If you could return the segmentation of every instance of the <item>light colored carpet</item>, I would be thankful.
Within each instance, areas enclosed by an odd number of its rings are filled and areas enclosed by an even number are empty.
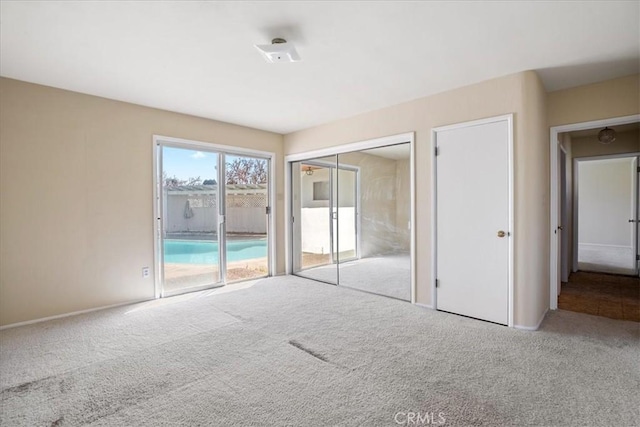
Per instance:
[[[584,271],[600,272],[635,275],[635,267],[634,256],[632,248],[584,244],[579,244],[578,263],[579,270]]]
[[[411,281],[410,254],[388,254],[346,262],[339,264],[339,285],[345,286],[407,301],[411,300]],[[297,274],[316,280],[334,283],[336,282],[336,265],[332,264],[305,270]]]
[[[551,312],[538,332],[527,332],[421,308],[399,301],[294,277],[282,277],[130,306],[0,331],[1,425],[47,426],[82,425],[119,426],[199,425],[314,426],[393,426],[406,412],[443,414],[447,425],[533,425],[538,426],[595,425],[635,426],[639,424],[640,348],[639,324],[562,311]]]

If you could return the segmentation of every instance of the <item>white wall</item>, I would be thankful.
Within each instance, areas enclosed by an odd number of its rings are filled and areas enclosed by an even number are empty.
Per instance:
[[[330,223],[329,208],[301,208],[301,227],[302,231],[301,240],[301,247],[303,252],[318,254],[327,254],[331,252],[330,241]],[[356,246],[355,231],[354,221],[346,220],[341,220],[338,231],[339,235],[339,248],[340,252],[355,250]],[[351,207],[338,208],[338,218],[353,218],[355,214],[355,208]]]
[[[318,254],[327,254],[331,253],[331,243],[329,208],[317,207],[319,208],[302,208],[300,213],[301,227],[302,232],[300,236],[301,242],[301,248],[302,252]]]
[[[578,226],[579,244],[606,245],[628,247],[632,247],[632,225],[627,221],[633,217],[632,192],[632,180],[634,176],[632,165],[632,158],[583,161],[578,162]]]

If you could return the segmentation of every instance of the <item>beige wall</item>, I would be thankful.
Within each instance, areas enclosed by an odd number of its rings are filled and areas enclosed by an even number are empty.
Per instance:
[[[533,72],[525,72],[500,78],[379,110],[291,134],[285,135],[285,154],[291,154],[413,131],[416,135],[416,245],[417,302],[431,306],[431,229],[430,225],[431,205],[431,180],[430,155],[431,128],[439,126],[511,113],[515,114],[515,181],[516,207],[515,242],[516,246],[515,287],[516,306],[515,324],[525,326],[535,326],[548,306],[548,175],[548,129],[546,125],[545,94],[538,76]]]
[[[275,152],[277,157],[277,271],[284,272],[284,239],[282,225],[284,221],[282,135],[242,127],[2,78],[0,82],[0,258],[0,325],[124,302],[154,298],[154,278],[142,279],[141,267],[153,265],[152,136],[156,134]]]
[[[515,239],[515,306],[516,324],[526,326],[536,326],[549,307],[549,274],[550,184],[549,133],[546,114],[546,93],[540,79],[535,72],[524,73],[523,96],[523,111],[516,121],[515,172],[515,220],[516,224]]]
[[[410,252],[410,230],[408,227],[411,217],[411,174],[410,159],[396,161],[396,231],[398,236],[401,240],[402,247],[406,252]]]
[[[597,135],[585,137],[576,137],[572,138],[572,158],[617,154],[636,152],[640,152],[640,133],[636,130],[617,133],[616,140],[610,144],[601,144],[597,139]]]
[[[361,243],[361,256],[366,257],[397,252],[408,252],[406,221],[403,228],[399,228],[397,221],[399,191],[406,191],[405,198],[410,197],[409,188],[399,188],[397,169],[398,161],[363,152],[352,152],[339,155],[339,164],[356,166],[360,168],[360,189]],[[406,204],[404,216],[408,216],[408,209]]]
[[[547,114],[549,127],[556,126],[638,114],[640,110],[640,74],[629,76],[598,83],[548,93]]]

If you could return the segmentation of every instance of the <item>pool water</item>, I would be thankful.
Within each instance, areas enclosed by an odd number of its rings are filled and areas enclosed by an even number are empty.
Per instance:
[[[164,240],[164,263],[193,264],[217,264],[219,257],[218,242],[214,241],[172,240]],[[258,258],[262,258],[267,256],[267,239],[260,240],[232,241],[227,241],[227,261],[229,262],[246,260]]]

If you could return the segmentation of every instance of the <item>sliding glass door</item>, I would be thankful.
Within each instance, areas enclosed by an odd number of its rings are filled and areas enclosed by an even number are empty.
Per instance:
[[[187,144],[166,144],[158,143],[157,148],[158,173],[156,180],[158,199],[158,253],[161,295],[166,296],[217,286],[234,281],[269,276],[269,238],[268,234],[270,218],[269,195],[269,173],[270,163],[268,159],[210,150],[199,145],[191,147]]]
[[[220,233],[219,221],[220,217],[220,202],[217,182],[220,157],[217,153],[169,146],[160,146],[161,181],[161,220],[162,292],[164,296],[215,285],[221,282],[219,241]]]
[[[268,178],[269,174],[269,162],[265,159],[261,158],[233,155],[224,155],[226,190],[224,196],[224,203],[226,214],[224,223],[226,266],[226,282],[264,277],[268,275],[268,227],[270,211]]]

